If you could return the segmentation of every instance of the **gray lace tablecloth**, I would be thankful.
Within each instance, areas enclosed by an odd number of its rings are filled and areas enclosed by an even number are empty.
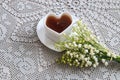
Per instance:
[[[0,0],[0,80],[120,80],[120,64],[116,63],[111,63],[106,67],[102,65],[104,64],[100,64],[100,66],[96,68],[80,68],[70,67],[66,65],[62,65],[58,64],[53,60],[57,58],[62,54],[53,51],[45,47],[39,40],[36,33],[36,26],[40,19],[41,19],[49,12],[54,12],[58,14],[64,11],[68,11],[72,14],[79,18],[92,29],[97,36],[100,41],[105,44],[112,50],[116,53],[120,53],[120,0]]]

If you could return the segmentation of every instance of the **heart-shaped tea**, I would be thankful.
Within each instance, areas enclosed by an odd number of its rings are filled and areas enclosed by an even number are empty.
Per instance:
[[[57,17],[53,15],[49,15],[47,18],[46,23],[47,27],[48,27],[57,32],[60,33],[66,29],[72,22],[72,20],[70,16],[66,14],[62,14],[60,18]]]

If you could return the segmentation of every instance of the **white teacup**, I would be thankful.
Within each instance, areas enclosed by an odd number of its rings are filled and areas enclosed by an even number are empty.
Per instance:
[[[71,32],[72,26],[76,20],[77,19],[73,19],[75,18],[68,12],[63,12],[62,14],[58,15],[57,15],[54,13],[48,13],[45,18],[44,22],[45,32],[46,37],[47,37],[55,42],[57,42],[63,40],[64,40],[63,33],[68,34],[69,34],[70,30]],[[59,20],[58,23],[60,20],[60,18],[63,19],[60,17],[64,15],[68,15],[67,16],[71,21],[71,22],[68,27],[66,27],[63,31],[59,32],[56,31],[51,28],[49,27],[51,26],[48,26],[47,21],[50,16],[54,17]],[[50,24],[50,25],[53,24],[54,25],[54,20],[53,19],[53,23]],[[62,22],[66,22],[67,18],[66,20],[62,19],[65,20]],[[55,25],[54,27],[56,28],[58,27],[61,28],[58,26],[56,27]],[[57,24],[56,22],[55,24]],[[61,21],[62,21],[62,20],[61,19]],[[63,23],[63,25],[64,25],[64,24]]]

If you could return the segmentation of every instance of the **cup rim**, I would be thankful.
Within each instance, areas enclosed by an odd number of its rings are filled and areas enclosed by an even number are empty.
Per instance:
[[[58,35],[61,35],[67,31],[72,25],[74,21],[73,20],[73,16],[68,12],[62,12],[62,13],[58,15],[54,14],[56,13],[50,12],[45,16],[44,24],[45,28],[46,28],[52,32]],[[52,15],[58,18],[59,18],[63,15],[65,14],[68,14],[70,17],[72,21],[70,25],[65,29],[61,32],[59,33],[53,30],[48,27],[47,28],[46,21],[49,15]]]

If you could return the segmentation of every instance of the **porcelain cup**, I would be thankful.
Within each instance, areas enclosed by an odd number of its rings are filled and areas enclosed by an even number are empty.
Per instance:
[[[76,21],[72,15],[68,12],[64,12],[59,15],[54,14],[56,13],[49,13],[45,16],[44,23],[45,33],[46,37],[55,42],[57,42],[63,40],[64,40],[63,34],[69,34],[71,30],[73,25]],[[66,29],[59,33],[53,30],[46,25],[46,22],[49,16],[56,16],[54,17],[59,18],[62,16],[60,15],[64,15],[62,14],[68,15],[72,22],[71,23]]]

